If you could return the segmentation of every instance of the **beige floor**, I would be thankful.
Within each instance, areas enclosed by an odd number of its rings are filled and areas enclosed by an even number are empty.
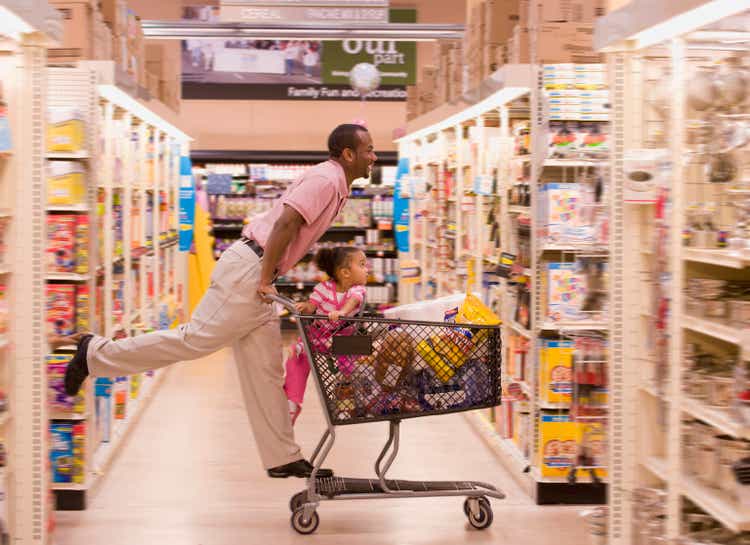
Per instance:
[[[56,545],[239,545],[262,543],[277,545],[310,543],[361,545],[369,544],[400,545],[477,543],[530,544],[580,545],[587,542],[578,507],[536,507],[513,482],[461,415],[417,419],[402,423],[402,451],[390,475],[418,479],[473,479],[495,483],[507,493],[507,500],[493,501],[495,521],[490,529],[480,532],[468,528],[460,498],[335,502],[323,503],[319,509],[321,523],[315,535],[299,536],[289,526],[288,498],[303,487],[302,479],[270,480],[261,468],[248,427],[230,353],[225,350],[203,360],[174,366],[85,512],[57,512]],[[341,427],[329,463],[340,475],[373,476],[372,464],[385,439],[387,423]],[[308,456],[323,428],[323,417],[311,387],[308,402],[297,424],[298,438]]]

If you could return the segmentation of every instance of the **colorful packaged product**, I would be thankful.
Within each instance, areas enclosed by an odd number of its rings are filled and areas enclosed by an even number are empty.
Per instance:
[[[76,286],[67,284],[48,284],[46,292],[47,296],[47,319],[49,332],[56,335],[72,335],[75,331],[75,318]]]
[[[84,214],[80,214],[76,216],[75,231],[75,261],[76,263],[75,272],[79,274],[87,274],[89,266],[89,236],[90,232],[88,215]]]
[[[549,263],[547,277],[547,318],[553,322],[560,322],[580,320],[587,318],[586,314],[581,311],[587,295],[587,287],[586,274],[582,271],[579,263]]]
[[[90,316],[89,303],[90,299],[88,286],[82,285],[78,285],[76,291],[76,331],[81,332],[86,332],[90,331]]]
[[[74,248],[76,221],[75,215],[63,215],[51,214],[47,216],[47,246],[46,250],[47,260],[47,271],[68,273],[73,272],[76,264]]]
[[[74,396],[69,396],[65,393],[64,384],[64,376],[67,365],[70,359],[70,354],[50,354],[46,356],[48,384],[48,406],[50,410],[57,411],[70,412],[76,414],[85,414],[85,396],[81,394]]]
[[[82,165],[75,161],[48,161],[47,201],[48,205],[81,205],[85,203],[86,199],[86,178],[85,171]]]
[[[540,350],[541,386],[542,399],[549,403],[570,403],[571,399],[573,383],[572,378],[572,372],[573,354],[575,350],[575,345],[574,341],[543,340]]]
[[[77,152],[83,150],[85,146],[85,123],[81,112],[74,108],[64,107],[53,107],[49,109],[47,131],[47,148],[49,152]]]
[[[73,427],[72,422],[52,421],[50,424],[50,460],[52,468],[52,481],[58,483],[68,483],[73,482],[73,474],[74,470],[73,457]]]
[[[112,396],[112,390],[113,380],[110,378],[97,378],[95,382],[96,432],[101,442],[109,442],[111,438],[111,423],[113,415]]]

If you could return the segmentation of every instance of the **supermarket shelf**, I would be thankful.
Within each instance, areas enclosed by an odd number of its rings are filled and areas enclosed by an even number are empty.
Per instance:
[[[641,384],[639,387],[641,391],[645,392],[652,396],[653,397],[658,399],[662,399],[663,397],[654,386],[647,384]]]
[[[681,493],[729,529],[735,532],[750,530],[750,511],[743,511],[729,498],[719,491],[702,484],[694,477],[684,475],[676,484],[680,489]]]
[[[724,341],[730,343],[739,345],[743,340],[743,331],[739,329],[726,325],[716,321],[703,319],[684,314],[682,317],[684,327],[692,331],[704,334]]]
[[[88,484],[68,483],[52,483],[51,489],[55,491],[85,491],[89,488]]]
[[[558,252],[581,253],[586,252],[591,253],[604,254],[608,253],[608,248],[605,246],[590,244],[582,244],[578,245],[570,244],[555,244],[550,243],[542,245],[541,252]]]
[[[510,205],[509,207],[509,211],[510,213],[519,214],[531,214],[531,207],[526,206],[514,205]]]
[[[76,413],[60,411],[49,411],[48,416],[49,420],[65,420],[82,421],[88,419],[88,415]]]
[[[553,403],[540,400],[538,403],[538,407],[541,409],[552,410],[569,410],[571,405],[570,402]]]
[[[600,165],[607,162],[606,160],[602,161],[585,160],[577,159],[546,159],[543,165],[545,167],[554,167],[558,168],[573,167],[591,167]]]
[[[663,480],[666,480],[667,476],[667,464],[665,459],[657,456],[648,456],[640,461],[641,465],[649,471],[654,476]]]
[[[706,249],[686,248],[683,251],[683,256],[685,260],[693,262],[715,265],[731,268],[740,269],[750,266],[750,260],[745,258],[734,252],[727,250]]]
[[[541,323],[540,330],[545,331],[572,331],[595,330],[607,331],[609,329],[608,324],[598,321],[581,321],[577,322],[560,322],[562,323],[547,322]]]
[[[697,419],[707,423],[724,433],[739,438],[750,439],[750,428],[735,419],[726,411],[711,407],[700,401],[683,396],[681,403],[682,410]]]
[[[49,281],[62,281],[81,282],[85,282],[89,280],[89,275],[82,275],[74,273],[48,273],[45,278]]]
[[[525,328],[515,321],[509,320],[507,323],[511,329],[525,337],[529,339],[532,339],[532,334],[529,330]]]
[[[77,152],[51,152],[46,154],[46,159],[57,160],[76,160],[89,159],[90,156],[87,150],[82,150]]]
[[[89,210],[88,206],[84,205],[51,205],[46,207],[46,212],[53,212],[76,213],[87,213]]]

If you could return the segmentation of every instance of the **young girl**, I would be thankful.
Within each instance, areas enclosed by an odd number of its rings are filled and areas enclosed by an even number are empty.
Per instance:
[[[366,256],[360,249],[352,247],[338,247],[334,248],[322,248],[316,255],[315,264],[331,278],[316,285],[308,301],[296,304],[297,312],[304,315],[317,314],[324,314],[332,321],[337,321],[340,317],[356,315],[364,305],[368,272]],[[290,415],[293,425],[301,411],[301,407],[310,367],[300,339],[292,349],[292,353],[286,362],[286,376],[284,388],[289,402]]]

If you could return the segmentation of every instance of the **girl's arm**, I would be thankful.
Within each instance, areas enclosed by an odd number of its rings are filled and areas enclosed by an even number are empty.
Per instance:
[[[316,305],[309,301],[305,301],[303,302],[299,302],[295,304],[296,310],[298,314],[305,315],[310,315],[314,313],[316,309]]]
[[[339,310],[330,312],[328,316],[330,321],[336,321],[342,316],[346,316],[354,312],[358,308],[361,303],[357,298],[351,297],[344,303],[343,307]]]

